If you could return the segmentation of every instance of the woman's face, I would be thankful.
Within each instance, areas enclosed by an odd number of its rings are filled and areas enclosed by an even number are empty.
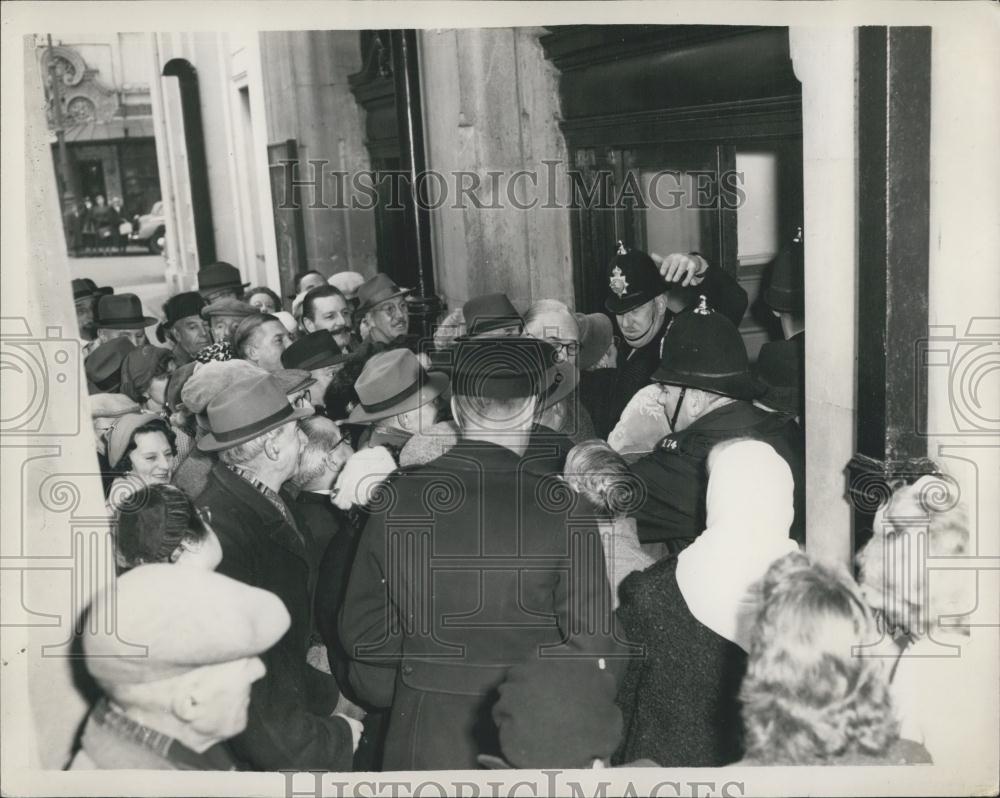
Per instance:
[[[137,434],[135,438],[135,447],[129,454],[131,465],[131,473],[141,479],[147,484],[166,484],[170,481],[174,465],[175,456],[166,435],[159,431],[151,431]]]
[[[264,293],[255,293],[249,299],[249,304],[257,309],[261,312],[271,314],[275,313],[277,309],[273,300],[270,296]]]

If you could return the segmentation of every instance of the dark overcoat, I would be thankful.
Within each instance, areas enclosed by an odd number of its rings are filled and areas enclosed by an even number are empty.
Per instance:
[[[223,559],[217,571],[252,586],[271,591],[283,601],[291,617],[291,626],[279,642],[261,656],[268,672],[252,686],[247,728],[229,742],[236,755],[257,770],[297,769],[350,770],[353,753],[352,735],[348,722],[330,716],[338,694],[334,678],[310,667],[306,661],[312,625],[312,599],[309,586],[310,572],[304,534],[287,523],[277,508],[259,491],[221,463],[214,464],[205,489],[195,501],[195,506],[209,508],[212,525],[222,543]]]
[[[801,430],[791,416],[769,412],[742,401],[736,401],[707,413],[683,430],[664,437],[656,446],[655,450],[632,464],[632,473],[644,488],[641,492],[642,504],[635,513],[641,543],[666,542],[671,551],[676,552],[685,547],[705,529],[707,481],[706,462],[709,453],[716,444],[735,438],[748,437],[771,445],[788,464],[795,483],[795,516],[791,535],[797,540],[803,539],[804,521],[804,465]],[[747,474],[749,480],[755,479],[757,475]]]
[[[663,767],[718,767],[742,758],[742,728],[738,695],[746,667],[746,654],[740,647],[700,623],[689,610],[676,581],[677,557],[667,557],[645,570],[628,575],[619,587],[621,603],[616,613],[623,633],[630,642],[644,645],[644,656],[631,658],[617,698],[624,720],[624,735],[614,762],[620,764],[648,758]]]
[[[397,470],[376,502],[360,540],[341,617],[340,635],[351,662],[351,681],[368,703],[391,707],[383,766],[385,770],[475,769],[478,753],[500,754],[490,711],[508,667],[536,656],[615,656],[619,650],[611,632],[611,601],[598,529],[593,525],[567,523],[572,497],[554,475],[537,470],[509,449],[491,443],[464,441],[430,464]]]

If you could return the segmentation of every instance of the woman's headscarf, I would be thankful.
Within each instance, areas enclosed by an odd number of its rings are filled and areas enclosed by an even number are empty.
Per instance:
[[[744,440],[726,445],[709,459],[710,470],[707,494],[707,529],[679,555],[676,574],[679,588],[691,612],[699,622],[745,650],[749,649],[749,633],[759,604],[753,588],[774,561],[798,548],[788,535],[794,514],[793,501],[793,477],[787,464],[770,445],[757,441]]]

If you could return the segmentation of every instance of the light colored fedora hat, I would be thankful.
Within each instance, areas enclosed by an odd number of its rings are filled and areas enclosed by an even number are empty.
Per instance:
[[[246,442],[286,423],[313,415],[313,407],[293,408],[276,378],[269,374],[250,377],[233,384],[228,390],[217,396],[209,403],[206,410],[211,431],[198,441],[198,448],[203,451],[221,451]]]
[[[427,372],[413,353],[409,350],[400,348],[379,353],[368,360],[355,383],[355,390],[361,402],[351,412],[347,420],[351,423],[366,423],[391,417],[417,408],[441,395],[449,383],[447,375],[439,372]]]

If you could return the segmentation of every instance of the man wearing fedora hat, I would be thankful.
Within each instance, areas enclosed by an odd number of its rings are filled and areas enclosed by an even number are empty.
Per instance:
[[[359,448],[386,446],[398,463],[398,453],[413,434],[430,428],[437,421],[438,411],[436,402],[448,385],[448,377],[440,372],[427,372],[413,353],[406,349],[395,349],[376,354],[367,361],[355,384],[360,403],[348,415],[348,423],[370,425],[359,441]]]
[[[675,253],[664,258],[626,247],[621,241],[607,271],[609,294],[605,302],[606,309],[616,317],[623,341],[618,350],[616,392],[610,414],[611,425],[616,423],[629,400],[648,383],[660,360],[661,341],[675,314],[696,305],[699,295],[704,294],[718,311],[738,327],[747,307],[747,295],[737,281],[723,270],[712,266],[698,253]]]
[[[250,282],[243,282],[239,270],[231,264],[221,261],[202,267],[198,272],[198,291],[208,303],[223,297],[241,298],[245,289],[250,286]]]
[[[348,357],[346,353],[341,351],[333,337],[323,330],[317,330],[300,338],[290,345],[281,355],[282,364],[285,368],[308,370],[315,382],[310,388],[310,400],[318,413],[323,412],[326,392],[335,375],[344,368],[344,364]]]
[[[638,460],[632,467],[633,474],[645,484],[644,501],[635,513],[641,543],[664,542],[675,553],[693,541],[705,529],[707,478],[705,463],[712,446],[736,438],[752,438],[770,444],[789,465],[796,483],[796,513],[792,531],[804,528],[802,495],[803,465],[800,437],[793,419],[759,409],[751,402],[756,393],[744,344],[739,331],[727,317],[711,309],[703,295],[697,308],[678,315],[664,339],[661,364],[651,377],[661,388],[659,402],[672,432],[658,442],[654,451]]]
[[[183,365],[192,361],[201,349],[211,343],[208,327],[201,315],[206,303],[203,297],[197,292],[183,292],[169,298],[163,305],[164,320],[157,328],[157,336],[160,341],[170,340],[173,344],[174,358],[176,365]]]
[[[113,288],[107,287],[98,288],[91,278],[78,278],[72,280],[73,298],[78,324],[79,336],[83,342],[82,351],[85,358],[96,346],[96,329],[94,323],[96,305],[100,297],[113,293]]]
[[[307,547],[308,533],[299,527],[280,492],[283,484],[296,472],[305,437],[296,422],[314,414],[311,407],[293,408],[275,376],[259,375],[240,380],[209,402],[206,412],[211,431],[198,441],[199,450],[217,452],[219,459],[209,474],[207,486],[194,504],[208,509],[223,549],[223,560],[218,571],[250,585],[271,591],[283,601],[293,620],[289,632],[263,658],[268,671],[252,692],[247,729],[230,742],[234,752],[256,770],[294,769],[349,770],[361,728],[359,722],[334,713],[339,694],[334,678],[311,668],[306,661],[313,621],[310,585],[314,581]]]
[[[364,321],[367,328],[366,339],[374,343],[386,345],[400,343],[406,337],[409,327],[409,312],[405,297],[411,289],[400,288],[385,273],[378,273],[360,286],[357,293],[358,303],[356,317]]]
[[[103,343],[119,337],[128,337],[136,347],[148,343],[144,329],[157,323],[157,319],[144,315],[141,300],[134,294],[112,294],[101,296],[97,304],[95,319],[98,340]]]
[[[597,527],[570,523],[566,503],[543,500],[557,490],[556,477],[526,467],[539,399],[550,383],[556,350],[545,342],[517,337],[466,340],[457,344],[452,386],[452,410],[461,431],[458,444],[427,464],[397,470],[387,481],[383,499],[375,502],[359,543],[340,620],[340,636],[349,657],[351,681],[363,700],[379,707],[391,707],[383,761],[385,770],[475,769],[478,754],[500,754],[489,712],[509,667],[538,656],[604,656],[619,650],[603,630],[611,628],[611,599]]]

